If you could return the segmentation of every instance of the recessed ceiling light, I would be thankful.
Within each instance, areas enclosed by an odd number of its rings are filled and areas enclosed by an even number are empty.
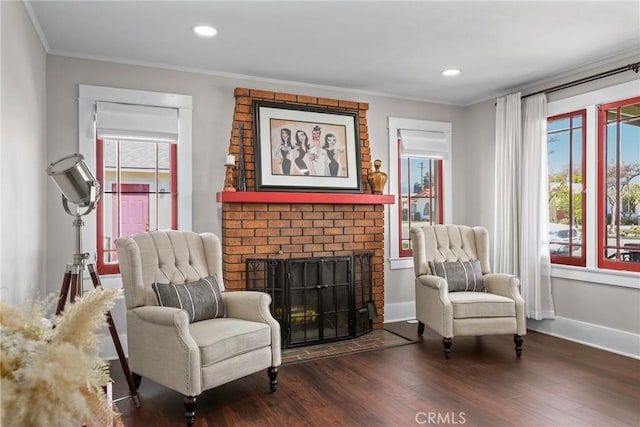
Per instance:
[[[197,26],[193,28],[193,31],[198,35],[205,37],[212,37],[216,35],[218,31],[214,28],[210,26],[200,25],[202,26]]]
[[[440,73],[444,76],[455,76],[461,73],[461,70],[457,68],[449,68],[444,70]]]

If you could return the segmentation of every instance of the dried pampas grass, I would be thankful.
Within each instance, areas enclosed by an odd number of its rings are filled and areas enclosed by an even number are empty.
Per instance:
[[[66,307],[65,311],[55,320],[55,327],[43,320],[45,304],[30,301],[16,308],[0,301],[0,367],[1,377],[0,398],[2,406],[1,425],[40,426],[79,426],[83,423],[88,427],[123,426],[102,388],[110,381],[107,363],[98,357],[98,337],[95,330],[105,325],[105,315],[113,306],[117,298],[121,296],[121,289],[98,289],[93,290]]]

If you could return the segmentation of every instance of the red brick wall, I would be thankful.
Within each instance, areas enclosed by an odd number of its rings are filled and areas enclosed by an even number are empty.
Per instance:
[[[222,203],[222,227],[223,265],[225,285],[228,289],[243,289],[245,285],[245,259],[266,256],[297,258],[350,255],[355,251],[367,250],[373,252],[374,284],[374,295],[379,317],[374,323],[374,328],[381,328],[384,312],[384,205],[354,204]],[[236,88],[235,93],[236,101],[229,153],[239,157],[239,124],[243,122],[244,132],[243,141],[247,191],[255,191],[255,166],[254,157],[252,100],[268,100],[301,105],[310,105],[358,112],[363,192],[371,192],[365,176],[371,168],[371,163],[366,116],[369,104],[356,102],[313,97],[241,88]],[[238,180],[234,174],[234,186]]]

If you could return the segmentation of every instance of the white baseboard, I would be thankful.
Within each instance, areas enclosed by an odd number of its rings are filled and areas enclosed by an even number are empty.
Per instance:
[[[527,319],[527,328],[531,330],[565,339],[586,345],[637,359],[640,359],[640,335],[624,331],[562,317],[557,317],[554,319],[547,319],[539,320]]]
[[[100,357],[105,360],[117,360],[118,358],[117,352],[114,344],[111,338],[111,336],[108,332],[101,336],[100,343]],[[121,343],[125,356],[128,356],[127,334],[119,334],[120,343]]]
[[[391,304],[385,304],[384,309],[384,323],[403,321],[408,320],[415,319],[415,301],[410,301],[408,302],[397,303]]]

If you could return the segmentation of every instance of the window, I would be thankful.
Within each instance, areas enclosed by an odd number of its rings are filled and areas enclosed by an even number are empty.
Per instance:
[[[563,157],[550,152],[558,149],[560,137],[557,142],[551,139],[558,134],[563,134],[566,142],[572,131],[575,146],[581,119],[585,143],[582,155],[585,166],[580,186],[577,177],[572,178],[574,198],[565,197],[566,202],[572,199],[573,223],[571,230],[564,229],[572,241],[577,230],[585,263],[575,263],[579,252],[560,254],[565,257],[551,257],[554,262],[551,271],[553,277],[640,289],[638,277],[640,261],[635,262],[634,243],[640,243],[640,236],[634,236],[637,223],[631,224],[638,209],[638,201],[634,198],[632,190],[640,183],[640,177],[633,178],[630,174],[633,164],[637,168],[640,161],[640,142],[638,105],[640,101],[640,80],[635,80],[548,102],[549,162],[549,174],[553,175],[555,165],[569,164],[569,154]],[[578,192],[582,193],[582,217],[575,207]],[[548,215],[556,220],[564,215],[562,208],[557,213],[555,207]],[[574,150],[573,169],[575,173],[577,159]],[[563,246],[568,249],[570,241],[563,241]],[[561,120],[554,124],[555,119]],[[579,242],[575,239],[574,246]]]
[[[96,105],[96,149],[97,179],[101,184],[102,202],[98,204],[97,225],[97,267],[101,274],[119,273],[115,242],[117,238],[151,230],[177,228],[176,209],[177,186],[176,159],[179,126],[177,109],[153,106],[98,101]]]
[[[121,139],[98,139],[96,152],[97,162],[97,179],[101,184],[102,195],[97,212],[97,243],[97,263],[98,271],[103,274],[118,273],[116,248],[114,243],[116,238],[156,229],[176,229],[177,225],[177,147],[175,143],[152,141],[140,141]]]
[[[400,238],[399,242],[400,246],[399,253],[401,257],[412,256],[409,233],[410,227],[428,224],[442,224],[442,160],[425,157],[401,157],[399,171],[400,192],[399,215],[401,217],[399,234]]]
[[[147,230],[176,228],[190,231],[192,224],[192,183],[191,170],[192,166],[191,133],[192,125],[191,96],[85,85],[79,85],[79,150],[101,184],[101,196],[95,216],[86,216],[81,236],[87,250],[94,248],[99,274],[115,274],[119,272],[114,242],[117,237]],[[105,276],[101,281],[106,286],[120,286],[116,278]]]
[[[582,110],[548,118],[547,135],[548,165],[549,238],[551,258],[552,263],[586,266],[585,234],[586,212],[585,206],[584,187],[586,172],[585,152],[586,140],[585,126],[586,122],[586,110]]]
[[[640,97],[599,105],[598,113],[598,266],[602,268],[625,270],[640,272]]]
[[[397,118],[389,118],[389,193],[396,195],[396,204],[391,206],[389,211],[390,235],[390,269],[411,268],[413,264],[409,231],[413,225],[426,224],[437,224],[451,222],[452,169],[451,164],[451,123]]]

